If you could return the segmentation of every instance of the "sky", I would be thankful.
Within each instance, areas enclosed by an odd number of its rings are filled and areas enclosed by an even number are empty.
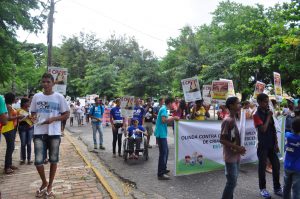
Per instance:
[[[81,31],[85,33],[95,33],[100,40],[105,41],[113,34],[118,35],[134,36],[138,43],[146,49],[153,51],[156,56],[163,57],[167,52],[167,39],[179,36],[181,28],[187,25],[194,27],[210,23],[212,19],[211,13],[214,11],[221,0],[60,0],[55,7],[53,35],[53,45],[58,46],[62,43],[62,36],[71,37],[74,35],[78,35]],[[18,40],[22,42],[26,41],[30,43],[47,43],[46,32],[47,25],[45,25],[45,32],[37,35],[19,30],[18,33]],[[285,2],[289,0],[235,0],[233,1],[247,5],[263,4],[266,7],[272,6],[279,2]]]

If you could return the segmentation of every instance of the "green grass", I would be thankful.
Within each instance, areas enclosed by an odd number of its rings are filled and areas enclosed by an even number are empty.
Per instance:
[[[178,175],[187,174],[192,174],[206,172],[215,170],[219,170],[224,168],[224,165],[218,163],[208,159],[204,159],[203,162],[203,164],[201,165],[198,163],[197,163],[193,165],[187,165],[184,160],[180,160],[177,164],[176,166],[177,166],[176,174]]]

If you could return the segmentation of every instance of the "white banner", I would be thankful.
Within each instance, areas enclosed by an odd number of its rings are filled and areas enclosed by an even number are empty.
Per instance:
[[[198,77],[194,77],[190,78],[181,80],[181,82],[185,99],[186,102],[191,102],[199,100],[201,100],[200,86],[199,85]]]
[[[180,121],[176,123],[175,146],[175,175],[185,175],[210,171],[223,168],[224,167],[222,143],[220,144],[221,121]],[[257,137],[256,131],[253,120],[243,120],[243,124],[241,124],[242,132],[241,137],[243,137],[242,144],[247,150],[245,155],[241,157],[241,163],[249,163],[257,161],[257,151],[256,147]],[[282,147],[282,133],[278,133],[278,141]]]
[[[53,91],[58,92],[64,95],[66,95],[67,81],[68,69],[66,68],[52,67],[48,67],[48,71],[54,78],[55,86],[54,84]]]

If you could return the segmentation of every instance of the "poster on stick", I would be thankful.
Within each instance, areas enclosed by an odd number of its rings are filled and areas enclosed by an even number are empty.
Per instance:
[[[212,100],[218,103],[219,104],[225,104],[225,102],[228,97],[235,96],[235,93],[233,84],[232,80],[220,79],[222,80],[217,80],[212,82],[212,90],[211,94],[212,96]]]
[[[281,102],[282,100],[282,90],[281,81],[281,77],[279,73],[275,72],[273,73],[274,77],[274,89],[276,100],[276,101]]]
[[[193,78],[189,78],[181,80],[181,82],[185,99],[186,102],[191,102],[199,100],[201,100],[200,86],[199,85],[198,77],[191,77]]]
[[[203,97],[203,101],[205,105],[210,105],[211,103],[211,92],[212,86],[210,85],[203,85],[202,95]]]
[[[258,81],[257,81],[255,85],[254,98],[255,100],[257,98],[258,94],[263,93],[265,89],[265,85],[266,87],[265,83]]]
[[[133,117],[134,101],[134,96],[123,96],[125,97],[121,97],[120,101],[121,115],[122,117],[131,118]]]
[[[53,91],[63,94],[61,95],[66,95],[67,81],[68,70],[67,68],[53,67],[48,67],[48,72],[53,76],[55,85],[54,84]]]

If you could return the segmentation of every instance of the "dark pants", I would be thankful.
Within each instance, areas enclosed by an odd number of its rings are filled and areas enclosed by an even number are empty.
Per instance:
[[[157,175],[160,176],[161,176],[166,173],[167,168],[168,152],[169,149],[168,148],[167,138],[156,138],[159,148],[159,156],[158,167],[158,171]]]
[[[5,169],[7,169],[11,167],[12,165],[12,155],[15,148],[15,143],[16,131],[14,130],[10,130],[12,131],[9,131],[5,133],[2,134],[4,135],[6,142],[7,146],[6,150],[5,161]]]
[[[21,143],[21,160],[25,161],[26,159],[26,147],[27,149],[27,160],[30,161],[31,159],[31,146],[33,135],[34,127],[25,126],[21,126],[21,124],[18,129],[19,130],[19,134]]]
[[[236,186],[237,182],[237,180],[239,172],[239,162],[233,163],[229,163],[225,162],[225,173],[227,181],[223,192],[222,199],[233,199],[234,190]]]
[[[275,190],[281,188],[280,181],[279,183],[280,167],[280,163],[277,155],[274,149],[271,148],[267,149],[260,147],[258,147],[257,152],[258,159],[259,161],[258,165],[259,183],[259,188],[261,189],[265,189],[266,187],[266,174],[265,174],[267,158],[269,158],[270,161],[272,166],[273,184],[274,191]]]
[[[142,141],[142,138],[141,137],[137,137],[135,138],[131,137],[129,138],[128,139],[128,143],[130,152],[128,153],[132,154],[134,151],[134,144],[136,144],[136,149],[140,149],[140,145]]]
[[[113,148],[113,154],[116,154],[116,144],[118,140],[118,153],[121,154],[121,150],[122,138],[122,134],[118,134],[119,128],[122,128],[122,125],[118,125],[120,124],[116,125],[115,126],[115,130],[113,130],[113,140],[112,144]]]

